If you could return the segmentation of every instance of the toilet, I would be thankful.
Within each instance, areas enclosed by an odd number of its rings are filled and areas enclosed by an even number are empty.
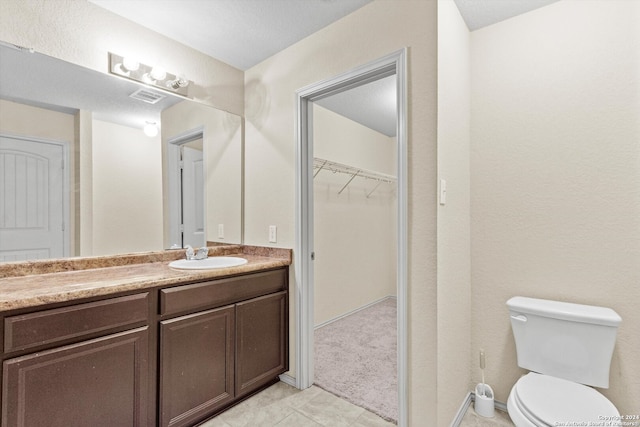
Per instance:
[[[622,319],[616,312],[608,308],[516,296],[507,301],[516,348],[518,365],[530,372],[521,377],[512,388],[507,401],[508,414],[516,427],[553,427],[561,425],[600,425],[607,421],[611,425],[619,425],[620,414],[613,404],[604,396],[592,387],[608,388],[610,363],[615,344],[617,329]]]

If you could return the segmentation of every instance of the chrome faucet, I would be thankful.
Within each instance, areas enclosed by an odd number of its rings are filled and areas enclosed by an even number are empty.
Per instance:
[[[186,245],[186,259],[189,260],[199,260],[206,259],[208,256],[208,250],[210,250],[206,247],[203,247],[199,248],[196,252],[190,245]]]
[[[209,249],[206,247],[202,247],[198,249],[195,255],[195,259],[199,260],[204,259],[205,259],[208,257],[208,253]]]

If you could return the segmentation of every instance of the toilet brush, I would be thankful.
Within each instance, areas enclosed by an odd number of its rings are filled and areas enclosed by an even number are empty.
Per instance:
[[[486,387],[484,374],[485,364],[485,354],[483,349],[480,349],[479,356],[481,373],[482,383],[481,381],[482,387],[482,396],[486,396]]]
[[[475,391],[475,397],[474,408],[477,414],[484,417],[494,417],[494,396],[493,391],[490,386],[485,383],[485,377],[484,373],[486,362],[485,353],[483,349],[480,349],[479,357],[482,383],[477,384]]]

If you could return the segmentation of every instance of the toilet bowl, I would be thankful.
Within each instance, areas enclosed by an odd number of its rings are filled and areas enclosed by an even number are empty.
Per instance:
[[[614,426],[619,425],[620,415],[616,408],[607,398],[591,387],[554,377],[531,372],[525,375],[519,379],[510,392],[507,403],[507,409],[513,423],[518,427],[555,427],[563,425],[607,425]]]

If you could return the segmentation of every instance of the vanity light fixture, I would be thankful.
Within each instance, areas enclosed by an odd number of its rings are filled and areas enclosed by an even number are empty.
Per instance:
[[[136,61],[128,57],[123,57],[117,54],[109,53],[109,73],[135,81],[160,89],[186,97],[188,92],[187,88],[190,83],[184,76],[180,76],[169,73],[163,68],[159,66],[150,66]]]
[[[149,137],[153,137],[157,136],[159,131],[156,123],[147,121],[143,129],[144,133]]]

